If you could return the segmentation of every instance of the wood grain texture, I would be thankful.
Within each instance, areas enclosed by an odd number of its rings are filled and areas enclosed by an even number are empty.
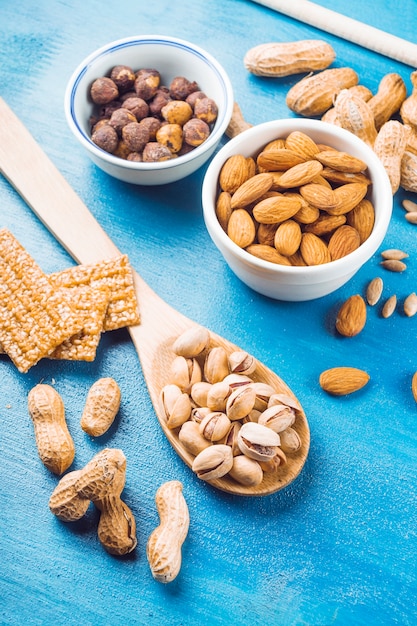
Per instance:
[[[231,274],[209,238],[202,219],[200,192],[205,169],[165,189],[141,189],[111,179],[92,165],[70,133],[64,118],[63,95],[70,73],[86,55],[107,42],[130,34],[160,32],[194,41],[215,55],[228,71],[238,101],[247,119],[254,124],[289,115],[284,96],[299,76],[273,81],[248,75],[242,63],[245,52],[258,43],[323,37],[336,48],[336,66],[350,66],[359,72],[361,83],[374,90],[385,73],[398,71],[409,87],[410,68],[248,0],[190,0],[150,3],[122,0],[118,3],[26,0],[0,3],[0,78],[2,95],[118,247],[126,252],[144,280],[176,310],[255,354],[289,384],[302,403],[311,424],[311,447],[304,469],[291,486],[263,498],[240,498],[201,483],[178,457],[156,420],[135,348],[126,330],[105,333],[93,364],[40,363],[26,375],[18,375],[4,356],[0,358],[0,549],[0,622],[7,625],[132,626],[191,626],[338,625],[414,626],[417,621],[415,553],[417,549],[416,501],[417,497],[416,406],[410,387],[416,364],[416,318],[405,318],[399,310],[388,319],[381,319],[379,306],[371,307],[364,332],[349,341],[335,335],[333,322],[340,304],[353,293],[363,293],[371,277],[382,275],[385,295],[396,293],[400,304],[416,287],[415,227],[405,222],[401,200],[411,194],[397,194],[391,224],[383,246],[408,250],[407,271],[400,276],[381,270],[379,252],[350,283],[332,295],[310,303],[278,303],[253,293]],[[82,467],[104,446],[120,447],[128,457],[124,499],[137,517],[138,547],[132,556],[115,560],[97,545],[97,514],[91,507],[83,520],[72,525],[60,523],[48,510],[48,500],[57,482],[39,463],[26,402],[28,390],[41,380],[54,385],[64,399],[68,424],[77,449],[72,470]],[[172,586],[164,587],[153,581],[145,556],[146,540],[159,521],[153,498],[162,481],[181,479],[190,513],[190,530],[183,547],[182,570]],[[0,225],[10,228],[46,272],[58,271],[75,263],[5,179],[0,177]],[[322,5],[406,39],[415,41],[415,0],[363,2],[356,0],[319,0]],[[89,386],[101,376],[114,376],[122,391],[121,409],[109,433],[93,440],[78,425]],[[326,368],[344,365],[366,369],[372,376],[366,388],[347,398],[330,398],[319,389],[318,376]]]

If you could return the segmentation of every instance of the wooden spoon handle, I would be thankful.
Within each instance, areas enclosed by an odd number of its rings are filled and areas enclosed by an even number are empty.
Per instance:
[[[381,54],[404,63],[413,67],[417,67],[417,45],[413,43],[341,14],[306,0],[294,0],[290,2],[286,0],[252,0],[258,3],[302,22],[316,27],[324,31]]]
[[[0,98],[0,116],[2,128],[0,146],[0,171],[23,198],[39,218],[77,262],[87,264],[119,255],[119,251],[88,209],[38,144],[27,129],[2,98]]]

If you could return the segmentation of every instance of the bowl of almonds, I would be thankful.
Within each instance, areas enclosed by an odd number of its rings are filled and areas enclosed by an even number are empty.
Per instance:
[[[233,108],[233,95],[231,83],[224,69],[212,55],[194,44],[177,38],[155,35],[140,35],[126,38],[109,43],[91,54],[75,69],[68,83],[65,95],[65,115],[70,128],[94,164],[110,175],[129,183],[145,185],[159,185],[173,182],[192,174],[208,160],[214,152],[229,123]]]
[[[214,157],[208,168],[203,182],[202,195],[204,218],[208,233],[231,269],[246,285],[265,296],[284,301],[307,301],[327,295],[345,284],[375,253],[384,239],[392,215],[392,194],[388,176],[376,155],[361,139],[341,128],[318,120],[290,118],[267,122],[243,131],[228,142]]]

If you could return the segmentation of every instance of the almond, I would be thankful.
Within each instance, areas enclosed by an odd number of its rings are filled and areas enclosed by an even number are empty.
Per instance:
[[[310,232],[320,237],[331,233],[341,226],[346,223],[346,215],[334,216],[326,214],[321,214],[316,221],[310,224],[307,224],[304,229],[305,232]],[[298,214],[296,214],[295,219],[297,219]]]
[[[412,378],[411,387],[413,396],[415,401],[417,402],[417,372],[415,372]]]
[[[333,215],[345,214],[349,212],[357,206],[361,200],[363,200],[369,187],[364,183],[348,183],[334,189],[334,193],[337,200],[337,204],[335,208],[328,209],[328,212]]]
[[[399,273],[403,272],[406,268],[407,267],[405,263],[403,261],[395,259],[386,259],[380,263],[381,266],[390,271],[394,272]]]
[[[278,195],[263,199],[254,206],[253,211],[254,219],[258,222],[264,224],[272,224],[282,222],[290,218],[300,210],[302,204],[298,198],[290,198],[283,195]]]
[[[290,188],[304,185],[310,182],[322,171],[323,167],[317,160],[310,160],[294,166],[283,173],[279,180],[279,185],[284,188]]]
[[[329,211],[337,206],[338,200],[335,193],[332,188],[318,183],[310,183],[300,187],[300,193],[309,205],[322,210]]]
[[[368,382],[370,378],[368,373],[360,369],[352,367],[335,367],[324,371],[320,374],[319,381],[321,388],[329,394],[338,396],[347,395],[356,391],[364,387]]]
[[[227,227],[227,233],[231,240],[237,245],[242,248],[245,248],[254,241],[256,233],[255,225],[249,213],[244,209],[237,209],[232,212]]]
[[[216,215],[219,222],[223,230],[227,231],[227,226],[232,212],[231,205],[231,197],[230,193],[225,191],[221,191],[217,198],[216,203]]]
[[[385,259],[402,260],[406,258],[408,258],[409,254],[404,251],[400,249],[395,249],[391,248],[393,249],[387,249],[381,252],[381,256]]]
[[[319,148],[313,139],[306,134],[300,131],[293,131],[286,137],[285,144],[286,148],[301,156],[305,160],[310,159],[315,157],[319,151]]]
[[[270,189],[274,181],[272,174],[266,173],[261,173],[251,177],[243,183],[239,187],[232,196],[231,203],[232,209],[238,208],[242,208],[254,202]]]
[[[335,325],[338,332],[342,335],[348,337],[352,337],[360,333],[365,326],[367,314],[365,300],[358,294],[351,296],[343,303],[338,312]]]
[[[300,225],[293,220],[286,220],[280,224],[275,234],[274,241],[274,245],[277,251],[281,254],[288,257],[296,253],[300,245],[302,235]]]
[[[222,190],[233,194],[249,177],[249,171],[247,159],[243,155],[237,154],[238,155],[233,155],[227,159],[222,168],[219,175],[219,183]]]
[[[410,294],[405,298],[403,306],[404,312],[407,317],[411,317],[415,315],[417,312],[417,296],[415,292],[414,292]]]
[[[281,254],[273,247],[268,245],[260,244],[252,244],[246,248],[246,251],[258,258],[277,264],[289,266],[292,265],[288,258]]]
[[[326,151],[322,151],[315,155],[315,158],[321,162],[323,166],[326,166],[339,171],[349,173],[360,173],[367,169],[366,163],[360,159],[342,151],[332,150],[328,150]]]
[[[300,252],[305,263],[310,266],[320,265],[321,264],[331,262],[331,257],[329,251],[325,242],[317,236],[312,233],[303,233],[300,246]]]
[[[368,199],[362,199],[346,216],[347,223],[355,228],[358,232],[362,243],[369,237],[373,230],[375,219],[375,213],[373,205]]]
[[[356,229],[348,225],[342,225],[333,232],[328,244],[328,249],[333,261],[341,258],[349,254],[360,247],[360,236]]]
[[[285,171],[288,169],[305,161],[305,159],[289,149],[284,148],[282,149],[270,149],[260,153],[257,158],[257,164],[259,168],[269,172],[270,171]]]
[[[391,316],[394,312],[396,308],[397,304],[397,299],[396,295],[391,295],[385,302],[381,313],[383,318],[387,318]]]
[[[376,277],[372,279],[368,285],[366,292],[366,298],[369,305],[373,306],[377,304],[382,294],[383,288],[383,281],[380,277]]]

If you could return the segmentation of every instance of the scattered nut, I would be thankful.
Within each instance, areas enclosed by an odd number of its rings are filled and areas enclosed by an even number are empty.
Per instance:
[[[383,318],[387,318],[391,316],[394,312],[396,308],[397,304],[397,298],[395,294],[394,294],[387,299],[384,304],[381,313]]]

